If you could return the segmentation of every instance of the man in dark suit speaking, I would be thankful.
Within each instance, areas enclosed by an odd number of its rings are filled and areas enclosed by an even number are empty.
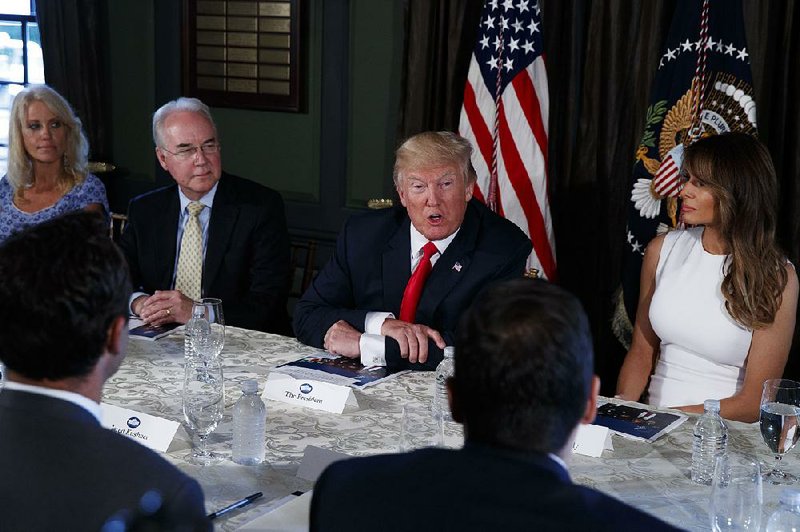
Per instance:
[[[451,343],[459,316],[483,287],[491,281],[522,276],[531,245],[525,234],[512,223],[494,214],[472,197],[475,174],[470,161],[472,149],[468,141],[450,132],[425,132],[405,140],[396,153],[394,181],[403,207],[365,213],[351,217],[340,233],[334,255],[297,304],[294,314],[294,326],[298,339],[307,344],[349,357],[359,357],[365,366],[381,365],[396,369],[433,369],[441,361],[443,348]]]
[[[170,530],[206,530],[211,528],[205,517],[203,495],[199,485],[148,448],[101,426],[99,420],[103,383],[115,373],[124,359],[127,340],[127,309],[131,286],[124,258],[108,237],[106,222],[94,213],[78,212],[34,226],[7,239],[0,249],[0,357],[6,366],[7,378],[0,397],[0,531],[99,530],[109,517],[121,510],[134,510],[144,494],[156,489],[162,499],[163,525]]]
[[[191,318],[192,301],[204,297],[222,298],[226,324],[284,334],[290,333],[286,304],[288,290],[289,244],[282,199],[277,192],[253,182],[222,172],[220,144],[216,128],[207,106],[195,98],[180,98],[163,105],[153,116],[153,133],[158,161],[177,183],[132,199],[121,244],[129,263],[135,292],[131,302],[131,310],[146,322],[158,325],[172,322],[185,323]]]
[[[466,442],[462,450],[426,449],[409,453],[352,459],[334,463],[321,475],[314,489],[310,517],[311,531],[368,530],[511,530],[563,531],[675,530],[664,523],[605,494],[571,483],[565,464],[578,425],[594,420],[599,380],[593,373],[593,352],[587,317],[576,298],[554,285],[539,280],[519,279],[496,284],[486,290],[463,316],[457,332],[454,377],[447,383],[453,420],[463,423]]]

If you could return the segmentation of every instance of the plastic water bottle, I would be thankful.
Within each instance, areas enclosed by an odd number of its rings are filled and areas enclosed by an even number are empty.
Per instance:
[[[448,379],[454,375],[454,363],[455,347],[447,346],[444,350],[444,358],[437,367],[435,373],[434,395],[432,409],[434,415],[441,415],[443,420],[452,420],[448,402],[447,386],[446,385]]]
[[[698,420],[695,426],[692,457],[691,474],[692,481],[702,484],[710,485],[712,481],[717,457],[724,455],[726,451],[728,431],[725,423],[719,415],[720,407],[719,400],[708,399],[704,403],[704,413]]]
[[[200,357],[202,353],[198,353],[196,346],[202,343],[208,343],[210,339],[211,330],[209,322],[205,318],[202,307],[193,308],[193,316],[186,324],[184,328],[184,350],[185,358],[193,358]]]
[[[250,379],[243,382],[241,386],[243,394],[234,406],[233,419],[233,462],[245,465],[258,465],[264,460],[265,450],[266,406],[258,395],[258,385],[256,380]]]
[[[766,528],[766,532],[800,532],[800,490],[788,488],[782,491],[780,497],[780,505],[769,519]]]

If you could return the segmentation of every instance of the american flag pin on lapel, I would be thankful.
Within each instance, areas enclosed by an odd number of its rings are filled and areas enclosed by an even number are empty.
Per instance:
[[[462,268],[462,265],[458,262],[457,262],[453,265],[452,269],[456,271],[456,272],[460,272]]]

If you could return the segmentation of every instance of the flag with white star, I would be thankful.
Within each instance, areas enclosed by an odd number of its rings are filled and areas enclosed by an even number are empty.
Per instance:
[[[548,83],[544,62],[540,8],[537,0],[491,0],[484,4],[476,43],[471,60],[460,119],[459,133],[471,142],[475,150],[471,160],[478,176],[473,195],[486,203],[496,212],[517,224],[532,240],[533,251],[528,261],[528,267],[538,269],[542,277],[552,280],[556,277],[555,245],[548,196],[547,171],[547,129],[549,109]]]
[[[623,343],[627,342],[638,304],[640,273],[644,251],[650,240],[659,233],[673,229],[679,225],[678,195],[682,186],[680,172],[684,146],[699,137],[731,131],[756,134],[756,115],[749,58],[745,36],[741,0],[707,0],[706,18],[703,17],[704,0],[683,0],[678,3],[653,83],[643,136],[636,150],[632,179],[626,240],[627,244],[622,280],[623,296],[615,317],[615,331]],[[697,91],[692,91],[693,79],[697,80]]]

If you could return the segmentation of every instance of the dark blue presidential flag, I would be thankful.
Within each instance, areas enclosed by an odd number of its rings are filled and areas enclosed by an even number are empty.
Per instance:
[[[614,322],[615,331],[623,344],[629,341],[639,297],[639,278],[645,247],[655,235],[679,227],[678,195],[682,186],[680,173],[684,147],[700,137],[731,131],[756,133],[756,114],[749,57],[746,41],[740,0],[681,0],[677,6],[652,87],[643,136],[636,150],[631,187],[621,294]]]

